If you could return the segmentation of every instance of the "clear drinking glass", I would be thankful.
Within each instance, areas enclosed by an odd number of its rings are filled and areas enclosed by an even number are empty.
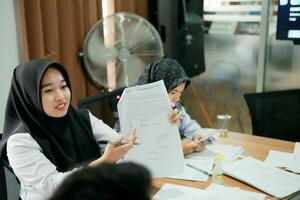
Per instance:
[[[220,136],[227,137],[228,134],[228,130],[230,126],[231,119],[231,115],[227,114],[220,114],[222,115],[217,115],[217,124],[216,128],[218,129],[219,135]]]

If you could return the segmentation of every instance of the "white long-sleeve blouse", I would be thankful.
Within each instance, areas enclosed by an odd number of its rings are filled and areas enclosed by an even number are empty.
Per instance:
[[[21,189],[20,193],[20,197],[24,200],[37,200],[48,199],[61,182],[68,176],[78,170],[80,168],[76,168],[70,171],[66,172],[58,172],[55,165],[44,155],[42,149],[29,133],[19,133],[13,135],[8,139],[7,144],[7,156],[16,176],[17,176],[20,181]],[[94,137],[96,141],[104,140],[109,141],[114,141],[118,134],[112,129],[107,125],[97,118],[90,113],[89,113],[91,125]]]

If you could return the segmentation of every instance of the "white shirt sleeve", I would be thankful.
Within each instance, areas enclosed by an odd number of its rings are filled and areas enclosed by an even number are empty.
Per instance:
[[[180,105],[179,110],[181,122],[180,121],[179,130],[180,134],[181,134],[190,139],[192,139],[195,135],[199,134],[203,136],[203,137],[207,137],[208,136],[197,121],[193,120],[186,111],[184,107],[185,106]]]
[[[18,133],[10,137],[7,142],[7,153],[10,164],[12,167],[16,176],[17,176],[21,183],[21,198],[24,200],[45,199],[49,198],[61,182],[68,176],[78,170],[78,168],[73,169],[72,171],[64,172],[58,172],[55,165],[43,154],[43,150],[39,145],[32,137],[29,133]],[[113,141],[118,135],[114,130],[97,118],[90,113],[90,120],[94,137],[96,141],[103,140],[109,141]]]
[[[29,133],[19,133],[12,136],[8,139],[7,146],[7,153],[10,164],[12,167],[16,176],[18,177],[21,183],[21,198],[25,200],[28,199],[44,199],[48,198],[62,181],[66,177],[78,169],[62,173],[57,171],[55,165],[48,160],[43,153],[41,148],[38,144],[32,137]]]
[[[105,141],[114,141],[119,134],[113,129],[107,125],[101,120],[96,117],[90,112],[89,113],[91,125],[95,140],[98,141],[102,140]]]

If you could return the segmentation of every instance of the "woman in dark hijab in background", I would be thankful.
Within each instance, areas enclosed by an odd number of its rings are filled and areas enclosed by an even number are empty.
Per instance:
[[[11,86],[6,108],[3,136],[0,146],[0,156],[1,160],[8,161],[19,180],[21,185],[21,191],[20,195],[23,200],[30,199],[47,199],[62,181],[66,177],[76,171],[83,165],[95,166],[104,162],[115,162],[126,154],[128,150],[132,147],[135,140],[135,131],[131,132],[127,144],[121,146],[112,144],[107,145],[103,155],[100,154],[100,148],[96,142],[101,140],[108,141],[120,142],[123,138],[100,120],[95,117],[88,111],[77,112],[70,104],[71,98],[71,86],[67,72],[61,64],[43,59],[38,59],[21,64],[15,68],[12,79]]]
[[[145,71],[138,80],[137,84],[140,85],[150,83],[161,80],[163,80],[168,93],[171,104],[173,108],[177,108],[180,116],[179,131],[181,135],[184,155],[186,155],[195,151],[202,151],[206,145],[198,142],[205,136],[205,132],[198,123],[190,118],[182,104],[180,102],[180,98],[183,93],[185,88],[191,83],[183,68],[176,60],[168,58],[164,58],[153,62],[147,67]]]

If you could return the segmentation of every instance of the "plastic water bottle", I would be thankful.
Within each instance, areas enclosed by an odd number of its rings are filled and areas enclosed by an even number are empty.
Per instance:
[[[224,115],[217,115],[217,128],[219,132],[219,136],[223,137],[227,137],[228,133],[228,130],[230,126],[231,116],[232,115],[226,114]]]
[[[215,158],[215,160],[213,172],[213,182],[219,184],[223,184],[223,171],[222,166],[224,157],[223,155],[219,153]]]

